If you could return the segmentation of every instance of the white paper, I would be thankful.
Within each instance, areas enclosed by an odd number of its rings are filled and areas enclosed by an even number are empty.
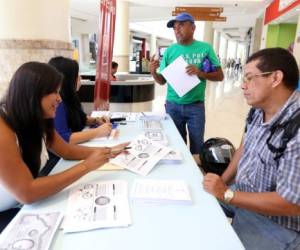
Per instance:
[[[26,249],[37,250],[41,249],[45,250],[49,249],[51,242],[56,231],[62,219],[61,213],[57,212],[53,212],[49,213],[18,213],[14,219],[5,229],[0,236],[0,249]]]
[[[136,121],[139,114],[134,112],[119,112],[101,111],[93,111],[91,115],[91,117],[98,117],[107,116],[111,118],[125,118],[126,120],[126,122],[134,122]]]
[[[141,120],[162,120],[167,119],[167,113],[163,112],[141,112],[139,117],[140,117]]]
[[[142,135],[130,143],[131,150],[130,148],[127,153],[121,153],[116,157],[110,160],[110,162],[116,165],[120,166],[133,172],[141,175],[146,176],[160,160],[172,150],[172,149],[164,146],[149,139]]]
[[[66,215],[66,220],[64,226],[64,233],[90,230],[98,228],[123,227],[131,224],[131,220],[128,199],[128,186],[126,181],[114,180],[108,181],[82,184],[81,185],[71,190],[69,197]]]
[[[165,134],[160,130],[159,131],[153,130],[146,130],[148,131],[144,131],[143,135],[149,139],[158,143],[166,146],[167,144],[168,146],[168,140]]]
[[[181,163],[183,159],[181,154],[180,152],[176,150],[173,150],[170,152],[164,157],[160,160],[160,163],[166,163],[170,164],[170,163],[174,164],[177,163]]]
[[[145,130],[162,130],[163,128],[161,122],[158,120],[142,120],[143,128]]]
[[[161,73],[167,81],[181,98],[184,95],[200,83],[200,82],[199,78],[195,75],[188,75],[186,72],[186,68],[188,65],[182,56],[180,56],[176,59],[161,72]]]
[[[191,204],[192,202],[191,198],[187,184],[183,181],[177,180],[136,180],[133,185],[131,194],[131,198],[132,198],[136,201],[144,203],[172,204]]]

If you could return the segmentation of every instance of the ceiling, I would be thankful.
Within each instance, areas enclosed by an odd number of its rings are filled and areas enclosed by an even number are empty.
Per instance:
[[[183,0],[179,1],[173,0],[128,0],[129,4],[129,23],[137,23],[153,21],[161,21],[170,20],[172,11],[177,6],[206,7],[224,7],[224,12],[220,15],[228,17],[226,22],[214,22],[213,27],[220,31],[228,38],[234,40],[240,40],[245,38],[249,28],[254,27],[256,19],[259,17],[263,17],[264,10],[273,0],[238,0],[234,1],[230,0]],[[100,0],[71,0],[71,13],[72,21],[85,22],[88,24],[98,26],[98,16]],[[285,19],[288,20],[292,20],[292,16]]]

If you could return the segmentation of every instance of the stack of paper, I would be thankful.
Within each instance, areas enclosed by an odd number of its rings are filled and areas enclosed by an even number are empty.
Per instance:
[[[145,130],[162,130],[163,128],[161,122],[158,120],[142,120],[143,128]]]
[[[11,223],[5,229],[0,236],[0,249],[45,249],[45,250],[49,249],[51,242],[56,231],[62,219],[61,213],[57,212],[53,212],[49,213],[18,213]]]
[[[144,132],[144,136],[151,140],[163,145],[168,145],[168,140],[166,136],[161,130],[157,131],[153,130],[147,130],[145,131]]]
[[[175,180],[138,180],[134,182],[131,194],[131,198],[138,202],[145,203],[169,204],[184,204],[188,205],[192,204],[191,198],[187,184],[183,181]]]
[[[175,150],[173,150],[170,152],[158,162],[161,163],[165,163],[172,164],[181,163],[182,161],[182,156],[180,152]]]
[[[140,119],[143,120],[162,120],[167,119],[167,114],[164,112],[141,112],[140,115]]]
[[[136,118],[140,115],[138,113],[128,112],[119,112],[101,111],[93,111],[91,115],[91,117],[98,117],[107,116],[111,118],[125,118],[127,122],[134,122],[138,119]]]
[[[142,135],[138,137],[133,141],[132,141],[130,145],[131,149],[129,149],[127,153],[121,153],[116,157],[110,160],[110,162],[116,165],[120,166],[133,172],[141,175],[146,176],[161,159],[169,153],[172,149],[164,146],[149,139]]]
[[[112,180],[110,181],[106,181],[94,183],[89,183],[83,184],[71,190],[69,197],[68,206],[66,214],[66,219],[64,227],[64,233],[90,230],[99,228],[122,227],[127,226],[131,224],[131,220],[128,200],[127,181]]]

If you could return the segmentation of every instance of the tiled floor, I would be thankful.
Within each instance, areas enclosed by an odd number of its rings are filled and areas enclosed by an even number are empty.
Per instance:
[[[206,120],[205,139],[213,137],[223,137],[228,139],[237,147],[240,143],[244,128],[246,118],[249,108],[245,101],[240,87],[241,81],[241,76],[231,71],[225,71],[225,80],[222,82],[208,82],[206,89],[206,99],[205,103],[206,111]],[[155,99],[153,103],[153,111],[160,111],[164,110],[164,106],[166,91],[166,86],[161,86],[156,83],[155,95]]]

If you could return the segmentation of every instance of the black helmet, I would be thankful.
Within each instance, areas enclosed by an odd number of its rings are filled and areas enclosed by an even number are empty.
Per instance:
[[[205,142],[203,146],[203,150],[201,156],[202,168],[203,168],[205,172],[211,172],[220,175],[224,172],[232,158],[235,151],[235,149],[232,143],[226,139],[224,138],[210,138]]]

